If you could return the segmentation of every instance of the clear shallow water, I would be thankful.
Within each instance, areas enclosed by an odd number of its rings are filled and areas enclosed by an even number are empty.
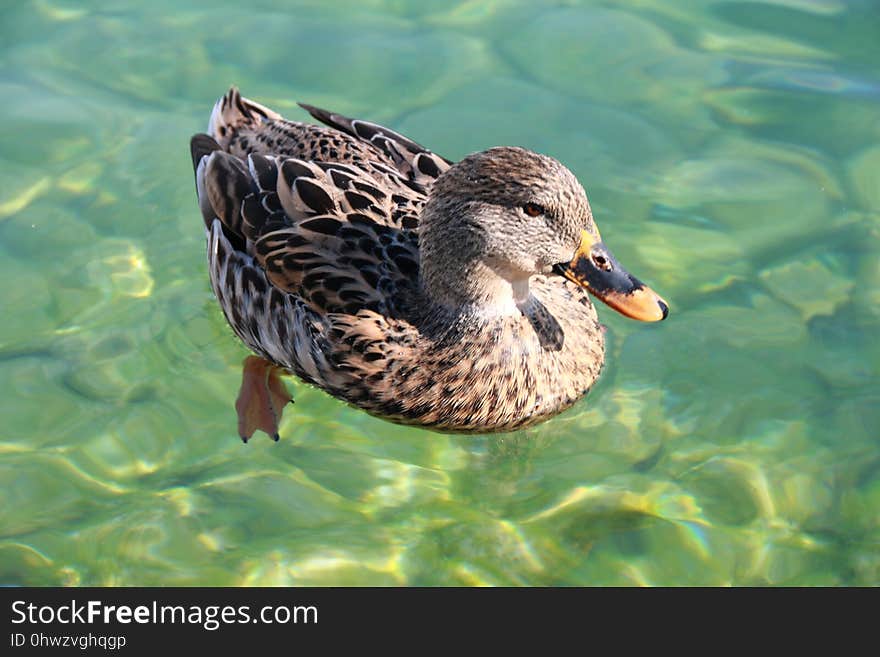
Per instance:
[[[579,3],[483,2],[256,3],[248,11],[233,1],[207,12],[195,3],[33,2],[7,3],[0,13],[0,378],[0,579],[5,584],[133,585],[340,584],[667,584],[880,585],[880,343],[880,6],[870,1],[690,2]],[[599,307],[609,335],[608,362],[599,386],[571,411],[530,431],[495,437],[444,436],[378,421],[302,384],[290,383],[297,403],[285,414],[279,445],[261,437],[244,448],[235,434],[234,402],[244,350],[226,327],[209,287],[188,149],[189,135],[204,128],[211,106],[230,84],[296,119],[295,99],[386,123],[452,159],[494,144],[516,144],[554,155],[573,169],[587,188],[603,236],[624,263],[669,299],[673,315],[662,325],[638,325]]]

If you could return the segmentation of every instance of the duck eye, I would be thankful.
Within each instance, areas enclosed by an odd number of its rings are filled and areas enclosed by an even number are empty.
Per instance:
[[[527,215],[531,217],[536,217],[544,214],[545,210],[542,206],[534,203],[526,203],[522,208]]]

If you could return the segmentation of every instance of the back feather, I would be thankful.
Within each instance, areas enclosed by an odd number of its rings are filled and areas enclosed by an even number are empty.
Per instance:
[[[318,313],[356,314],[364,309],[390,317],[403,314],[394,301],[411,297],[419,273],[418,219],[431,183],[450,163],[388,128],[306,106],[313,115],[329,124],[330,128],[287,121],[271,110],[244,98],[233,88],[216,103],[210,122],[211,135],[196,135],[191,142],[200,205],[207,227],[217,218],[230,245],[252,257],[255,265],[262,267],[269,283],[281,292],[296,295]]]

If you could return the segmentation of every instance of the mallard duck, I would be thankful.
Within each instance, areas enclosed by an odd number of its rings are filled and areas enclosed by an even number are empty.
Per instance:
[[[556,415],[587,394],[604,364],[604,336],[588,291],[624,315],[649,322],[667,317],[667,302],[624,269],[601,240],[584,188],[569,170],[553,158],[518,147],[493,147],[453,163],[389,128],[300,104],[324,126],[291,121],[231,89],[214,105],[207,134],[197,134],[190,141],[198,198],[207,233],[207,257],[212,287],[230,327],[256,356],[246,358],[237,403],[239,436],[246,442],[258,428],[276,439],[283,407],[293,400],[278,376],[290,373],[377,417],[445,432],[501,432],[523,428]]]

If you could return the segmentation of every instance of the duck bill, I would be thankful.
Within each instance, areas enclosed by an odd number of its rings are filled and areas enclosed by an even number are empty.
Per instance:
[[[571,262],[556,265],[555,271],[572,281],[584,287],[597,298],[618,312],[628,317],[643,321],[657,321],[665,319],[668,314],[668,305],[660,296],[624,269],[599,238],[583,230],[580,245]]]

